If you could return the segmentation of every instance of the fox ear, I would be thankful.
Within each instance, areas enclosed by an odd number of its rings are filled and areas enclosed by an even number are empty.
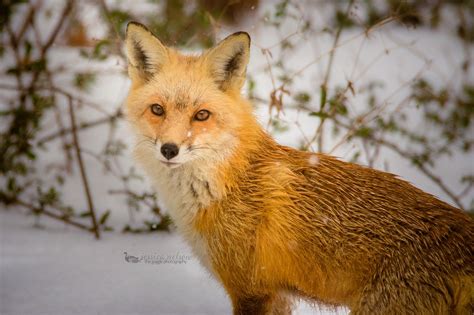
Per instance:
[[[238,32],[229,36],[220,42],[220,43],[205,54],[206,61],[210,70],[211,74],[219,88],[224,91],[231,89],[239,91],[244,83],[247,65],[249,60],[250,48],[250,37],[248,33],[244,32]]]
[[[128,70],[130,78],[137,83],[143,83],[149,80],[154,75],[159,72],[164,63],[167,62],[168,56],[168,50],[160,41],[157,37],[150,32],[146,27],[139,23],[133,22],[129,22],[127,26],[125,42],[128,60]]]

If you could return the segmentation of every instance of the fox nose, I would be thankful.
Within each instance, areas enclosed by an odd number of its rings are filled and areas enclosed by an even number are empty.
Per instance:
[[[179,149],[177,145],[173,143],[166,143],[162,145],[160,150],[163,156],[168,160],[169,160],[178,155],[179,151]]]

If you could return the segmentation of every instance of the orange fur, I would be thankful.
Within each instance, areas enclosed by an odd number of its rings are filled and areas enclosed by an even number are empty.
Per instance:
[[[345,305],[355,314],[471,314],[474,310],[474,223],[467,215],[391,174],[340,161],[330,156],[298,151],[278,144],[264,132],[253,115],[251,105],[240,96],[249,54],[249,37],[241,33],[231,36],[201,56],[185,56],[163,45],[144,27],[135,23],[130,25],[127,32],[127,46],[132,86],[126,103],[128,117],[137,135],[136,158],[153,181],[160,198],[166,205],[176,225],[204,266],[220,280],[231,298],[235,314],[286,314],[291,312],[291,296],[294,295],[335,306]],[[180,148],[179,154],[167,162],[160,154],[160,145],[173,142]],[[203,108],[212,114],[207,121],[193,121],[194,114]],[[148,108],[155,103],[160,104],[166,113],[162,116],[153,115]]]

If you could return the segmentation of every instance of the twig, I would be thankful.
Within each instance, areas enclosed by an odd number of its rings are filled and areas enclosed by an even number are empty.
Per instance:
[[[69,0],[66,4],[60,17],[60,18],[57,23],[48,39],[41,49],[42,53],[43,57],[54,42],[66,19],[66,18],[72,10],[74,2],[75,1]]]
[[[343,29],[343,22],[339,27],[335,36],[331,52],[330,51],[329,59],[323,83],[321,85],[321,92],[324,96],[321,97],[320,112],[323,112],[325,105],[327,101],[327,89],[330,78],[332,68],[336,49]],[[325,121],[325,117],[323,116],[317,129],[317,135],[318,133],[317,142],[318,152],[322,152],[323,150],[324,128],[323,128]],[[348,15],[355,0],[351,0],[348,5],[346,12],[346,17]]]
[[[150,209],[152,209],[156,206],[153,204],[149,204],[151,203],[147,202],[146,198],[150,198],[153,200],[154,200],[154,196],[145,192],[140,195],[128,189],[125,189],[121,190],[109,190],[108,193],[112,195],[117,194],[124,194],[133,197],[133,198],[142,200],[146,206],[147,205]]]
[[[39,85],[34,86],[35,90],[42,91],[54,92],[62,95],[69,98],[69,97],[82,104],[82,105],[86,105],[105,115],[111,115],[107,111],[103,109],[97,104],[91,101],[77,95],[76,96],[74,92],[70,92],[62,88],[58,87],[54,85],[49,84],[42,86],[44,85],[39,86]],[[20,88],[16,86],[5,84],[0,84],[0,89],[11,90],[16,91],[14,90],[19,90],[25,92],[29,92],[33,89]],[[54,73],[58,73],[53,71],[45,70],[46,74],[47,72]]]
[[[69,0],[66,4],[60,17],[57,23],[45,44],[41,47],[39,61],[45,58],[48,51],[54,42],[64,24],[67,17],[72,10],[74,2],[75,1]],[[39,75],[43,72],[39,69],[34,71],[32,77],[28,90],[28,91],[32,91],[38,80]]]
[[[11,29],[9,24],[5,24],[5,28],[8,34],[9,40],[14,54],[15,60],[17,67],[17,71],[15,71],[15,76],[19,90],[23,90],[24,88],[23,82],[21,78],[21,72],[22,58],[21,58],[16,37],[14,33]],[[24,94],[21,94],[21,102],[23,105],[24,99]]]
[[[72,169],[72,165],[73,159],[71,151],[69,147],[68,146],[66,137],[61,137],[63,147],[65,156],[66,168],[69,173]],[[61,112],[58,106],[54,106],[54,112],[57,124],[61,130],[65,129],[62,117]],[[50,71],[46,70],[45,72],[49,86],[52,88],[53,86],[53,79],[52,74]],[[53,98],[53,103],[56,104],[56,93],[52,92],[54,93],[51,93]]]
[[[79,142],[78,138],[77,133],[76,121],[74,111],[73,102],[72,98],[68,98],[68,103],[71,122],[73,139],[73,143],[75,148],[78,163],[80,170],[81,175],[90,213],[92,218],[93,227],[93,231],[97,240],[100,238],[99,231],[94,208],[93,201],[90,191],[86,171],[82,159]]]
[[[444,191],[461,210],[465,210],[463,205],[459,199],[446,185],[441,178],[433,173],[422,164],[420,163],[415,166],[424,174],[440,187],[442,191]],[[391,149],[402,157],[406,158],[411,156],[410,153],[401,149],[395,144],[379,138],[371,137],[371,140],[375,141],[375,142],[380,144]]]
[[[375,107],[364,114],[359,116],[356,120],[351,126],[347,126],[348,131],[341,139],[328,153],[330,154],[334,152],[337,148],[347,141],[352,135],[356,133],[357,129],[366,124],[367,124],[379,116],[390,104],[390,99],[396,95],[413,81],[420,77],[427,65],[425,64],[415,75],[412,79],[405,82],[392,92],[380,105]],[[397,107],[397,110],[399,110],[402,104],[407,104],[407,101],[411,98],[408,96],[403,99]],[[343,127],[343,124],[339,121],[332,115],[330,117],[336,122]],[[345,93],[347,91],[347,87],[344,92]]]
[[[111,18],[110,10],[109,10],[105,0],[100,0],[100,5],[108,22],[114,33],[116,38],[115,40],[116,48],[117,53],[122,57],[125,58],[122,51],[121,47],[122,43],[121,37],[119,31],[116,26],[113,22]]]
[[[460,199],[464,197],[474,186],[474,182],[472,182],[468,184],[463,191],[459,193],[457,197]]]
[[[62,216],[43,208],[37,207],[24,201],[15,198],[14,203],[15,203],[31,210],[34,212],[37,212],[45,215],[52,218],[59,220],[76,227],[87,231],[91,231],[94,230],[90,227],[86,225],[72,220],[64,216]]]
[[[35,16],[35,14],[36,8],[32,5],[30,5],[28,12],[20,29],[17,34],[16,39],[17,42],[21,41],[22,38],[28,28],[28,26],[33,20]]]
[[[84,123],[81,123],[78,129],[78,131],[80,131],[101,125],[101,124],[108,123],[112,121],[120,118],[124,115],[122,113],[119,109],[116,113],[111,116],[102,118],[92,121]],[[68,134],[73,132],[73,128],[69,128],[65,129],[62,129],[58,131],[45,136],[38,140],[37,144],[39,145],[43,145],[57,138]]]
[[[459,197],[446,186],[442,179],[433,173],[427,168],[422,164],[415,164],[415,168],[416,167],[424,174],[440,187],[440,189],[448,195],[451,199],[461,210],[465,210],[465,209]],[[414,156],[412,153],[403,150],[396,144],[381,138],[375,137],[374,135],[368,134],[369,135],[360,136],[360,138],[369,139],[377,144],[378,144],[390,149],[405,159],[410,159]],[[343,123],[339,121],[333,117],[332,120],[339,125],[350,130],[354,127]],[[351,135],[357,136],[357,134],[351,131]]]
[[[35,89],[49,91],[61,94],[67,98],[73,99],[75,101],[89,106],[95,109],[99,110],[100,108],[98,105],[91,102],[62,89],[52,85],[48,86],[35,86]],[[115,113],[111,114],[105,111],[101,110],[99,111],[109,116],[81,124],[79,127],[79,131],[90,128],[98,126],[102,124],[111,122],[124,116],[120,108]],[[60,128],[60,130],[52,133],[39,139],[37,142],[38,145],[43,145],[57,138],[68,134],[72,132],[72,128]],[[17,90],[21,91],[26,92],[26,89],[22,89],[18,87],[12,85],[0,84],[0,89],[11,90]]]

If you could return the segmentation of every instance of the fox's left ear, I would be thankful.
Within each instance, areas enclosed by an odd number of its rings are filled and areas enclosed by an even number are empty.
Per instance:
[[[136,22],[129,22],[127,26],[126,37],[125,41],[128,60],[128,70],[131,80],[136,84],[142,84],[149,80],[153,76],[160,71],[162,67],[168,60],[168,50],[154,34],[141,24]]]
[[[244,83],[247,65],[249,60],[250,48],[250,37],[248,33],[244,32],[238,32],[229,36],[223,40],[216,46],[206,53],[204,57],[210,70],[211,74],[219,88],[224,91],[229,90],[234,90],[239,91]]]

